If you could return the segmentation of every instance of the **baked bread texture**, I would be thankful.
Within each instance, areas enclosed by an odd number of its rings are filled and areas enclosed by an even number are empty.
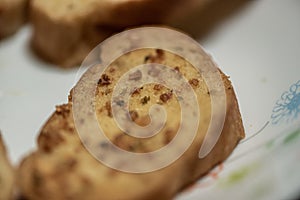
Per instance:
[[[0,0],[0,39],[14,33],[23,25],[26,20],[27,6],[28,0]]]
[[[66,199],[79,200],[105,200],[109,199],[136,200],[151,200],[155,199],[166,200],[171,199],[186,186],[192,183],[207,173],[215,166],[225,160],[244,136],[244,131],[238,105],[232,85],[227,76],[221,73],[226,92],[227,103],[225,122],[221,135],[213,149],[205,158],[199,159],[198,154],[206,133],[211,116],[210,94],[203,78],[190,64],[180,57],[171,53],[153,49],[144,49],[131,53],[127,53],[116,60],[105,70],[105,74],[100,77],[96,91],[95,102],[96,113],[99,124],[108,138],[118,147],[131,152],[139,153],[150,152],[160,149],[170,142],[175,136],[180,123],[180,109],[177,99],[170,89],[158,84],[148,84],[136,90],[130,97],[129,108],[132,120],[142,126],[149,123],[148,111],[152,104],[158,103],[166,108],[167,118],[164,128],[153,137],[140,139],[131,137],[120,130],[114,121],[110,104],[113,89],[120,77],[134,66],[151,62],[161,63],[170,67],[184,75],[194,89],[201,112],[200,124],[195,137],[191,145],[180,158],[170,165],[159,170],[146,173],[126,173],[108,167],[100,162],[84,148],[82,141],[89,142],[87,138],[79,138],[74,121],[73,101],[75,88],[71,91],[68,104],[56,106],[56,110],[42,128],[38,140],[38,149],[25,158],[20,164],[18,172],[18,180],[21,193],[30,200],[62,200]],[[100,148],[105,148],[106,144],[99,141]],[[83,119],[79,123],[86,124],[88,120]],[[91,67],[87,73],[94,73]],[[208,55],[203,55],[203,59],[207,59]],[[135,74],[132,78],[140,78]]]
[[[90,51],[103,40],[112,34],[131,26],[137,26],[143,24],[161,23],[168,15],[173,8],[179,6],[182,0],[176,2],[169,0],[162,1],[158,0],[104,0],[68,0],[64,1],[58,0],[32,0],[30,4],[31,15],[31,19],[33,26],[33,30],[32,45],[36,52],[48,61],[63,67],[72,67],[80,64]]]
[[[61,67],[73,67],[80,64],[90,51],[103,40],[113,34],[128,28],[136,27],[142,25],[166,25],[181,29],[197,38],[203,38],[211,30],[222,21],[248,2],[250,0],[227,0],[223,1],[217,0],[143,0],[85,0],[68,0],[64,1],[56,0],[31,0],[31,19],[33,26],[33,30],[32,45],[38,55],[47,60]]]
[[[13,193],[14,181],[15,173],[13,168],[9,161],[4,143],[2,139],[1,132],[0,134],[0,189],[0,200],[10,200],[14,199],[12,197]]]

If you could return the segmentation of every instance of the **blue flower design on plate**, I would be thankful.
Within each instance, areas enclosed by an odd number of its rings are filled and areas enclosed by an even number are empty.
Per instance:
[[[297,119],[300,115],[300,79],[299,81],[291,86],[288,91],[286,91],[282,94],[280,99],[276,102],[276,104],[273,109],[273,112],[271,116],[272,122],[273,124],[277,124],[283,122],[289,122],[289,121]]]

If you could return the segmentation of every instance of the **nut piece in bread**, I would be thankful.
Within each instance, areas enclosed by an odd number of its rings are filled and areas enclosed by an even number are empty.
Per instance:
[[[24,23],[26,21],[27,5],[28,0],[0,0],[0,39],[16,32]]]
[[[4,143],[2,139],[1,132],[0,134],[0,189],[0,200],[12,200],[15,173],[13,168],[9,161]]]
[[[133,66],[137,66],[146,62],[154,61],[172,67],[183,75],[191,84],[197,96],[201,112],[200,124],[195,137],[191,145],[180,158],[170,165],[157,171],[137,174],[118,171],[110,168],[95,159],[83,146],[74,123],[73,112],[72,91],[68,103],[57,107],[55,111],[43,127],[38,138],[38,150],[24,159],[20,166],[18,176],[21,191],[24,196],[32,200],[62,200],[66,199],[81,200],[101,200],[111,199],[134,200],[151,200],[155,199],[166,200],[171,199],[186,186],[200,178],[215,166],[225,160],[244,136],[244,131],[236,97],[231,83],[225,75],[221,73],[226,92],[227,104],[225,122],[220,138],[212,150],[205,158],[199,159],[198,154],[207,129],[211,115],[210,106],[210,94],[203,78],[189,63],[177,55],[152,49],[144,49],[131,53],[125,54],[112,63],[99,80],[96,92],[95,103],[97,119],[107,137],[120,148],[136,153],[151,152],[161,148],[170,142],[175,136],[180,123],[180,112],[177,99],[168,88],[154,84],[149,84],[139,88],[132,94],[129,105],[132,120],[141,126],[149,124],[148,109],[155,103],[159,103],[166,109],[167,119],[164,128],[153,137],[144,139],[137,139],[123,133],[115,123],[111,113],[110,101],[113,89],[120,77]],[[100,141],[98,146],[105,149],[106,143]],[[203,55],[202,63],[206,59],[210,59],[207,55]],[[84,119],[79,123],[86,124],[89,119]],[[87,73],[94,73],[91,67]],[[88,138],[82,138],[83,141],[88,142]],[[83,113],[85,108],[82,108]]]

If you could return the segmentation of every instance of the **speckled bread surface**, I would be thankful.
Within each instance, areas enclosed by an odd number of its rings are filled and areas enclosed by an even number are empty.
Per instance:
[[[238,143],[244,136],[244,130],[234,90],[227,76],[221,73],[226,92],[227,103],[225,122],[220,138],[212,150],[205,158],[199,159],[198,154],[211,118],[210,94],[203,78],[190,64],[180,57],[164,51],[151,49],[144,49],[125,54],[112,63],[99,78],[95,100],[95,106],[98,121],[107,137],[116,145],[125,150],[138,153],[151,152],[161,148],[170,142],[174,137],[180,124],[180,108],[177,100],[172,90],[158,84],[149,84],[137,89],[130,98],[129,108],[132,120],[142,126],[149,123],[148,111],[151,105],[160,104],[166,109],[167,119],[164,128],[153,137],[145,139],[137,139],[123,133],[114,121],[110,104],[113,89],[120,77],[133,66],[136,66],[154,61],[171,67],[187,79],[195,92],[201,112],[200,124],[196,136],[191,145],[180,158],[170,165],[157,171],[138,174],[122,172],[109,168],[94,158],[84,147],[78,135],[73,118],[73,89],[69,97],[69,102],[63,105],[57,106],[55,111],[42,128],[38,138],[38,149],[23,159],[19,168],[18,177],[20,189],[23,195],[30,200],[63,200],[67,199],[78,200],[105,200],[109,199],[116,200],[150,200],[157,199],[166,200],[174,198],[178,192],[210,171],[213,167],[222,162],[230,155]],[[81,120],[83,124],[88,122]]]

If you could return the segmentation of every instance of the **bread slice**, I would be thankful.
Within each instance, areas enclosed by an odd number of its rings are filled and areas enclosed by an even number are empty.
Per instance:
[[[181,29],[197,38],[205,36],[212,28],[229,15],[246,3],[249,0],[229,0],[225,1],[215,0],[191,0],[187,1],[183,0],[94,0],[64,0],[66,1],[54,0],[50,1],[44,0],[31,0],[31,19],[34,30],[32,40],[32,45],[37,53],[42,57],[47,60],[62,67],[72,67],[80,64],[88,53],[103,40],[114,33],[130,28],[142,25],[166,25]]]
[[[0,200],[12,200],[15,173],[13,168],[8,159],[7,156],[6,147],[5,149],[4,143],[2,139],[1,132],[0,135],[0,189]]]
[[[64,1],[58,0],[32,0],[30,5],[31,9],[31,19],[34,31],[32,39],[33,46],[37,53],[47,60],[63,67],[71,67],[80,64],[88,53],[105,38],[118,31],[130,26],[136,26],[142,24],[160,23],[167,15],[180,1],[175,4],[170,0],[163,1],[155,0],[101,0],[68,0]]]
[[[129,108],[132,120],[143,127],[149,123],[148,111],[152,104],[158,103],[166,108],[167,118],[165,125],[158,134],[149,138],[137,139],[125,134],[120,129],[115,123],[112,115],[112,111],[109,102],[112,96],[113,89],[120,77],[134,66],[154,61],[166,65],[183,74],[192,86],[197,96],[201,112],[200,123],[197,133],[190,147],[184,152],[182,156],[170,165],[155,171],[144,173],[129,173],[110,168],[100,162],[84,148],[82,141],[86,144],[92,141],[88,138],[79,137],[74,121],[74,92],[78,90],[85,96],[86,91],[82,91],[77,86],[72,90],[67,104],[57,106],[56,110],[42,128],[38,140],[38,149],[23,160],[19,168],[18,177],[21,193],[30,200],[62,200],[66,199],[79,200],[101,200],[111,199],[134,200],[151,200],[155,199],[166,200],[171,199],[186,186],[200,178],[215,166],[225,160],[244,136],[244,131],[238,105],[232,85],[226,76],[221,72],[226,91],[227,104],[225,122],[221,135],[213,149],[205,158],[199,159],[198,154],[208,127],[211,115],[210,94],[202,76],[187,62],[179,56],[163,51],[151,49],[143,49],[132,53],[128,53],[114,61],[99,79],[98,85],[95,94],[95,108],[98,121],[107,137],[117,146],[127,151],[138,153],[152,152],[161,148],[170,143],[174,138],[180,124],[180,108],[177,100],[170,89],[163,86],[151,83],[135,90],[130,99]],[[100,140],[96,142],[101,149],[99,153],[104,157],[110,156],[105,153],[106,143]],[[78,120],[85,128],[89,128],[89,119]],[[86,74],[94,74],[94,66]],[[78,112],[86,112],[83,106]],[[208,55],[203,55],[203,64]],[[125,161],[122,165],[132,164]]]
[[[16,32],[23,24],[26,20],[27,6],[28,0],[0,0],[0,39],[4,37],[12,34]]]

